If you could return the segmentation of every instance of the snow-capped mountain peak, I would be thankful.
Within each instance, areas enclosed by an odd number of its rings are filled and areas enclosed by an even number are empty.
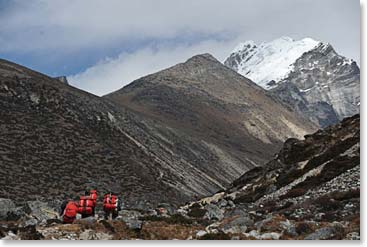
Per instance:
[[[289,37],[282,37],[271,41],[262,43],[258,45],[253,41],[247,41],[239,44],[232,52],[229,58],[225,61],[225,65],[229,66],[239,73],[252,80],[261,86],[267,89],[271,88],[271,84],[267,84],[272,81],[278,81],[286,77],[292,69],[292,64],[304,53],[313,49],[322,43],[311,38],[306,38],[299,40],[294,40]]]
[[[330,43],[317,41],[311,38],[306,38],[299,40],[294,40],[288,37],[282,37],[275,40],[258,45],[251,41],[239,44],[226,60],[225,65],[253,81],[265,89],[268,89],[276,97],[321,127],[336,123],[337,121],[349,116],[359,113],[360,97],[360,71],[358,65],[352,60],[338,54]]]

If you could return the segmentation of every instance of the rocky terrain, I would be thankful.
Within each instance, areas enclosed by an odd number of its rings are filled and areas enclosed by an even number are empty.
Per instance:
[[[18,203],[34,200],[62,199],[78,195],[88,188],[95,188],[102,193],[112,189],[124,197],[125,206],[136,208],[155,207],[157,203],[166,202],[178,205],[194,198],[209,195],[228,186],[233,180],[252,167],[262,164],[279,149],[282,141],[289,137],[298,137],[314,129],[314,125],[305,123],[298,115],[284,108],[257,86],[224,66],[208,55],[194,57],[186,63],[160,73],[143,78],[124,89],[135,94],[133,102],[150,103],[160,111],[148,113],[144,110],[139,111],[138,104],[123,104],[111,96],[101,98],[79,90],[58,79],[54,79],[5,60],[0,60],[0,163],[0,197],[12,199]],[[185,81],[179,80],[179,86],[172,86],[175,78],[180,80],[180,74]],[[249,93],[232,94],[243,89]],[[151,88],[157,81],[166,82]],[[194,94],[186,93],[190,88]],[[115,93],[123,98],[125,94]],[[213,94],[217,97],[203,97]]]
[[[360,89],[360,71],[358,66],[355,62],[340,55],[336,52],[330,44],[321,42],[308,38],[300,40],[295,40],[285,37],[276,40],[258,45],[251,41],[239,44],[225,61],[225,65],[257,83],[264,88],[270,91],[277,98],[321,127],[336,123],[346,117],[359,113]]]
[[[306,136],[304,140],[288,139],[276,157],[264,166],[252,169],[233,182],[230,187],[211,196],[176,207],[163,203],[155,210],[147,209],[141,210],[123,209],[115,220],[109,221],[100,219],[101,212],[98,205],[96,218],[79,219],[73,224],[61,224],[56,215],[58,202],[54,201],[47,202],[29,201],[21,205],[17,205],[9,199],[0,199],[0,238],[5,239],[196,239],[207,240],[211,239],[234,240],[246,239],[251,240],[259,239],[263,240],[294,239],[314,240],[319,239],[339,239],[360,240],[360,119],[358,114],[335,125]]]

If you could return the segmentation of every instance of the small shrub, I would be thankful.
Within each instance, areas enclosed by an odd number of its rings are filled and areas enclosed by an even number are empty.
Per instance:
[[[296,232],[300,235],[308,234],[314,232],[314,230],[315,230],[313,226],[309,224],[304,222],[299,222],[301,223],[297,224],[296,228]]]
[[[337,210],[344,204],[339,201],[335,200],[331,198],[327,195],[323,195],[325,196],[317,197],[319,198],[315,199],[314,204],[322,208],[322,209],[330,211],[331,210]]]
[[[231,239],[230,236],[222,232],[217,232],[219,233],[209,233],[199,238],[199,240],[229,240]]]
[[[176,214],[168,217],[164,217],[154,216],[156,215],[150,216],[140,217],[139,219],[143,221],[160,222],[165,222],[169,224],[174,224],[189,225],[193,224],[193,221],[190,219],[188,219],[183,216],[179,214]]]
[[[305,194],[306,192],[306,190],[302,188],[295,188],[291,190],[286,193],[286,194],[279,197],[282,200],[288,198],[293,198],[301,196]]]
[[[287,201],[285,204],[280,206],[276,208],[276,211],[279,211],[287,209],[294,205],[294,203],[290,201]]]
[[[332,222],[340,220],[340,217],[334,212],[324,212],[326,213],[322,216],[322,220],[329,222]]]
[[[196,218],[200,218],[204,217],[205,213],[206,215],[207,210],[199,208],[193,208],[188,212],[188,216],[191,217]]]
[[[190,208],[190,209],[201,208],[201,205],[199,203],[195,203],[191,205]]]
[[[139,220],[146,221],[150,221],[154,222],[159,221],[163,221],[163,217],[161,217],[154,215],[149,215],[151,216],[147,216],[139,217]]]
[[[185,217],[179,214],[176,214],[164,219],[164,221],[170,224],[174,224],[189,225],[193,224],[193,222],[192,220]]]
[[[360,189],[358,188],[359,189],[354,189],[347,191],[345,191],[341,192],[337,191],[330,193],[330,197],[334,199],[339,201],[346,200],[354,198],[359,198],[360,196]]]

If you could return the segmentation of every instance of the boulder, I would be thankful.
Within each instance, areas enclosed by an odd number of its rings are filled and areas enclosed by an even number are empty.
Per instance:
[[[221,208],[223,208],[227,206],[228,205],[228,201],[224,199],[220,199],[218,203],[218,206]]]
[[[252,219],[248,217],[243,217],[239,216],[228,222],[229,221],[225,220],[224,219],[225,223],[221,225],[220,229],[225,233],[230,233],[234,234],[245,233],[248,227],[252,225],[254,223]]]
[[[260,238],[260,234],[257,230],[254,230],[250,231],[251,232],[245,234],[245,236],[250,237],[254,237],[252,238],[259,239]]]
[[[9,231],[6,235],[5,237],[1,238],[1,240],[20,240],[20,238],[15,234],[11,231]]]
[[[224,217],[224,215],[221,209],[217,206],[212,204],[209,204],[205,206],[205,208],[207,211],[204,217],[210,220],[217,220],[219,221],[223,219]]]
[[[142,227],[143,222],[140,219],[140,217],[144,216],[139,211],[131,210],[121,210],[119,214],[119,219],[123,221],[129,228],[129,229],[136,230],[140,230]]]
[[[47,221],[49,219],[53,219],[58,218],[58,214],[56,210],[50,206],[49,205],[48,203],[39,201],[29,201],[28,200],[27,205],[30,211],[30,215],[31,215],[39,221],[43,221],[43,220]]]
[[[348,240],[360,240],[360,234],[357,232],[351,232],[349,233],[348,233],[345,239]]]
[[[143,221],[142,221],[138,219],[131,218],[129,219],[124,220],[124,221],[128,227],[129,229],[134,230],[140,230],[142,227]]]
[[[247,210],[243,208],[235,207],[237,208],[233,208],[225,211],[224,215],[226,219],[227,218],[237,216],[248,218],[249,218],[249,214]]]
[[[305,240],[329,240],[334,238],[337,232],[335,228],[331,227],[324,227],[315,231],[315,232],[308,235],[303,239]]]
[[[287,219],[286,221],[282,221],[280,222],[280,226],[287,235],[293,237],[297,237],[298,235],[298,233],[297,233],[295,225],[293,224]]]
[[[232,200],[228,200],[228,204],[227,207],[232,208],[234,208],[236,206]]]
[[[0,199],[0,220],[3,221],[11,221],[20,219],[21,217],[25,215],[25,213],[22,209],[22,207],[17,207],[13,201],[9,199],[1,198]]]
[[[196,237],[198,238],[202,237],[207,234],[207,233],[208,232],[201,230],[196,233]]]
[[[269,232],[271,233],[265,233],[260,236],[260,239],[263,240],[279,240],[281,236],[281,234],[279,233],[273,232]]]
[[[38,221],[36,219],[32,218],[30,219],[29,219],[25,221],[20,223],[19,226],[20,227],[24,227],[33,226],[37,225]]]
[[[106,233],[102,232],[97,232],[93,230],[89,229],[88,229],[79,234],[79,239],[82,240],[109,240],[113,237],[112,236]]]

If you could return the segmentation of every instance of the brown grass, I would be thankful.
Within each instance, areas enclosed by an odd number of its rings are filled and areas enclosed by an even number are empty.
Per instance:
[[[188,226],[176,224],[169,224],[165,222],[148,222],[143,225],[140,235],[141,239],[158,240],[164,240],[177,239],[184,240],[188,238],[190,236],[194,236],[197,231],[205,229],[203,228],[205,227],[197,226]]]

